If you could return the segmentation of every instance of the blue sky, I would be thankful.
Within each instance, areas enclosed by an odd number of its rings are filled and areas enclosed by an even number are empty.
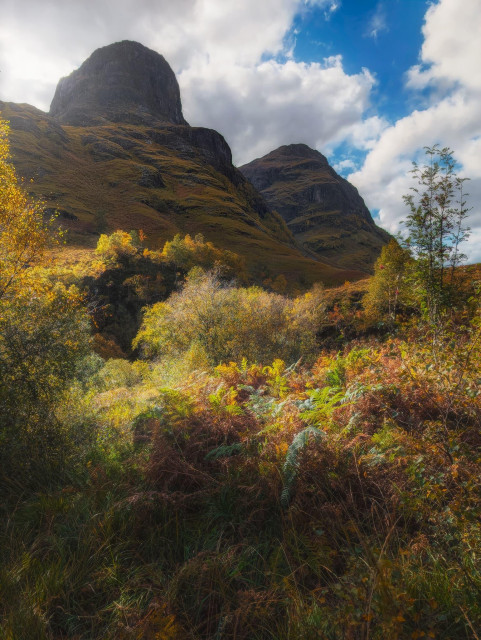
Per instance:
[[[224,135],[232,149],[235,164],[241,165],[284,144],[303,142],[325,154],[333,166],[356,186],[381,225],[395,233],[406,214],[402,198],[411,185],[410,171],[412,160],[423,158],[423,147],[437,143],[454,149],[462,175],[470,177],[472,235],[467,249],[471,260],[481,260],[481,0],[221,0],[33,0],[3,0],[0,28],[0,99],[28,103],[47,111],[59,78],[76,68],[97,48],[122,39],[136,40],[162,54],[171,65],[179,81],[185,117],[194,126],[212,127]]]
[[[290,35],[295,38],[294,56],[296,60],[313,62],[341,52],[346,73],[355,74],[366,68],[375,74],[379,84],[373,96],[373,110],[381,110],[391,119],[396,119],[406,114],[411,107],[412,96],[403,89],[403,80],[406,70],[417,63],[423,39],[421,30],[428,2],[421,0],[386,0],[382,2],[343,0],[333,12],[315,6],[308,11],[301,12],[296,18]]]
[[[327,57],[341,54],[344,71],[350,75],[359,73],[366,67],[375,77],[376,83],[371,92],[371,105],[366,110],[365,115],[380,115],[391,123],[407,115],[425,102],[424,92],[414,92],[405,88],[405,77],[407,70],[417,64],[423,40],[422,27],[428,4],[428,0],[400,0],[368,1],[344,0],[327,7],[312,7],[297,14],[290,31],[286,36],[286,43],[292,47],[292,56],[296,61],[313,62],[321,61]],[[353,149],[351,144],[341,144],[330,150],[330,159],[334,163],[350,158],[359,167],[366,155],[367,150]],[[347,177],[352,169],[339,167],[339,172]]]

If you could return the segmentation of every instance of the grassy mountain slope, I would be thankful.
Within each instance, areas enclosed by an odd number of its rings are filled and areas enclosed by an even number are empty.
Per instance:
[[[59,210],[62,225],[69,229],[69,243],[81,246],[94,246],[100,233],[117,229],[142,229],[154,246],[178,233],[202,233],[217,245],[235,251],[244,257],[253,275],[262,278],[285,274],[289,281],[307,285],[318,280],[331,284],[356,279],[361,275],[357,270],[341,270],[303,255],[280,216],[272,212],[252,186],[231,164],[230,149],[221,136],[214,131],[152,120],[150,124],[139,124],[106,122],[102,125],[82,126],[61,125],[53,118],[29,105],[0,103],[0,113],[11,122],[11,143],[13,159],[20,175],[33,180],[29,190],[45,202],[47,210]]]

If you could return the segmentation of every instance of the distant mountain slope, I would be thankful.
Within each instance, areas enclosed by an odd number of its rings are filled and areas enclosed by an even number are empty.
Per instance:
[[[45,200],[46,210],[59,210],[63,225],[70,229],[69,242],[80,245],[94,246],[100,233],[118,229],[142,229],[153,245],[170,238],[176,233],[203,233],[206,238],[245,257],[252,275],[258,279],[284,274],[290,282],[306,285],[319,280],[330,284],[360,277],[359,270],[344,270],[305,255],[280,216],[272,210],[251,184],[232,164],[230,148],[220,134],[213,130],[189,126],[183,118],[178,85],[174,74],[163,57],[138,43],[125,41],[96,50],[76,71],[60,81],[48,115],[28,105],[0,103],[0,113],[11,122],[11,142],[13,159],[19,173],[27,179],[32,179],[31,192]]]
[[[299,244],[312,254],[340,267],[366,270],[370,270],[383,245],[389,240],[389,234],[375,225],[370,213],[356,188],[335,172],[322,154],[303,144],[293,144],[278,148],[265,156],[240,167],[241,171],[265,198],[270,206],[280,213]]]

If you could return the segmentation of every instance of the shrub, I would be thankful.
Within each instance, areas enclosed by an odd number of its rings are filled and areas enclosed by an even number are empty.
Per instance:
[[[14,296],[17,291],[28,285],[31,272],[30,266],[36,262],[42,255],[50,240],[59,238],[59,234],[53,237],[50,233],[50,221],[44,221],[42,204],[28,197],[23,188],[13,166],[10,161],[8,137],[9,129],[8,124],[0,118],[0,299]]]
[[[102,234],[99,239],[96,249],[96,253],[106,265],[110,267],[115,266],[128,259],[139,255],[141,246],[141,240],[136,232],[127,232],[118,230],[110,235]]]
[[[375,263],[374,274],[369,282],[368,291],[363,300],[364,307],[368,318],[377,320],[386,319],[390,322],[394,322],[399,311],[406,307],[410,297],[408,277],[409,271],[412,266],[412,259],[408,251],[402,248],[394,238],[389,243],[383,247],[380,256]]]
[[[280,358],[291,364],[301,357],[311,358],[316,348],[316,334],[324,311],[322,290],[318,289],[294,300],[274,293],[267,292],[257,287],[241,288],[223,284],[215,273],[206,273],[196,270],[190,274],[182,291],[175,293],[165,302],[154,305],[146,312],[141,329],[134,342],[135,347],[140,346],[147,357],[171,357],[186,353],[195,345],[202,350],[211,365],[246,358],[252,362],[265,362]]]
[[[69,383],[76,373],[77,364],[88,348],[88,322],[76,290],[58,286],[33,296],[29,290],[8,302],[4,300],[0,310],[0,413],[2,417],[0,428],[0,467],[5,477],[11,473],[26,480],[35,468],[41,470],[42,475],[47,474],[47,469],[59,469],[67,457],[75,454],[71,440],[77,438],[77,434],[70,433],[68,425],[61,424],[57,418],[56,407]]]
[[[60,283],[51,284],[38,269],[38,262],[50,240],[59,240],[62,233],[50,234],[50,225],[44,221],[41,204],[31,200],[22,187],[13,167],[9,161],[8,126],[0,119],[0,417],[0,476],[2,480],[14,480],[18,485],[49,477],[49,471],[57,471],[62,468],[64,460],[76,452],[72,444],[78,436],[56,418],[56,405],[76,371],[77,361],[86,351],[88,344],[88,325],[79,294],[75,287],[67,288]]]
[[[216,267],[222,271],[224,275],[230,275],[242,280],[245,280],[245,265],[243,259],[233,252],[215,247],[211,242],[205,241],[202,234],[197,234],[193,239],[188,233],[183,239],[178,233],[172,240],[165,243],[161,255],[164,260],[187,272],[197,266],[207,270]]]

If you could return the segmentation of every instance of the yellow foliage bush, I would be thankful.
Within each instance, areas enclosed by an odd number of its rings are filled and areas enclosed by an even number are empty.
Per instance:
[[[382,248],[381,254],[375,264],[373,277],[369,281],[368,291],[364,297],[363,302],[367,317],[372,320],[387,319],[392,322],[396,319],[396,315],[407,305],[412,297],[412,292],[409,291],[409,271],[412,261],[409,252],[401,247],[394,238]]]
[[[158,303],[146,311],[141,328],[134,342],[134,347],[141,347],[145,357],[171,357],[186,353],[195,345],[203,352],[211,365],[232,361],[241,361],[243,357],[252,362],[269,362],[278,357],[291,364],[301,357],[312,358],[316,348],[316,335],[324,314],[323,294],[320,289],[293,300],[275,293],[270,293],[257,287],[242,288],[224,284],[215,273],[206,273],[200,270],[193,270],[190,274],[182,291],[173,294],[166,302]]]
[[[139,241],[135,233],[118,230],[110,235],[102,234],[99,239],[96,249],[96,253],[107,266],[116,266],[120,260],[135,256],[139,253],[140,245]]]
[[[172,240],[165,243],[161,255],[166,262],[172,263],[186,271],[188,271],[197,266],[207,269],[211,269],[217,267],[223,271],[226,275],[234,275],[239,279],[243,280],[245,277],[245,264],[241,257],[233,252],[215,247],[211,242],[205,241],[202,234],[196,234],[193,239],[188,233],[183,239],[178,233]]]
[[[16,476],[31,480],[33,467],[37,467],[41,476],[47,475],[47,469],[58,471],[66,457],[73,455],[72,440],[80,440],[80,433],[73,434],[67,425],[61,424],[56,415],[56,405],[69,382],[74,376],[79,358],[85,353],[88,345],[88,325],[79,291],[73,286],[67,287],[60,283],[53,283],[46,268],[39,269],[37,265],[51,239],[58,241],[62,232],[50,235],[50,223],[44,221],[41,204],[32,201],[24,191],[9,158],[8,124],[0,119],[0,417],[0,477],[14,470]]]
[[[8,140],[9,128],[7,121],[0,119],[0,299],[4,298],[11,291],[17,291],[26,285],[31,273],[28,268],[41,257],[49,241],[54,237],[50,235],[50,221],[45,221],[41,203],[35,202],[25,193],[10,161],[9,144]]]

